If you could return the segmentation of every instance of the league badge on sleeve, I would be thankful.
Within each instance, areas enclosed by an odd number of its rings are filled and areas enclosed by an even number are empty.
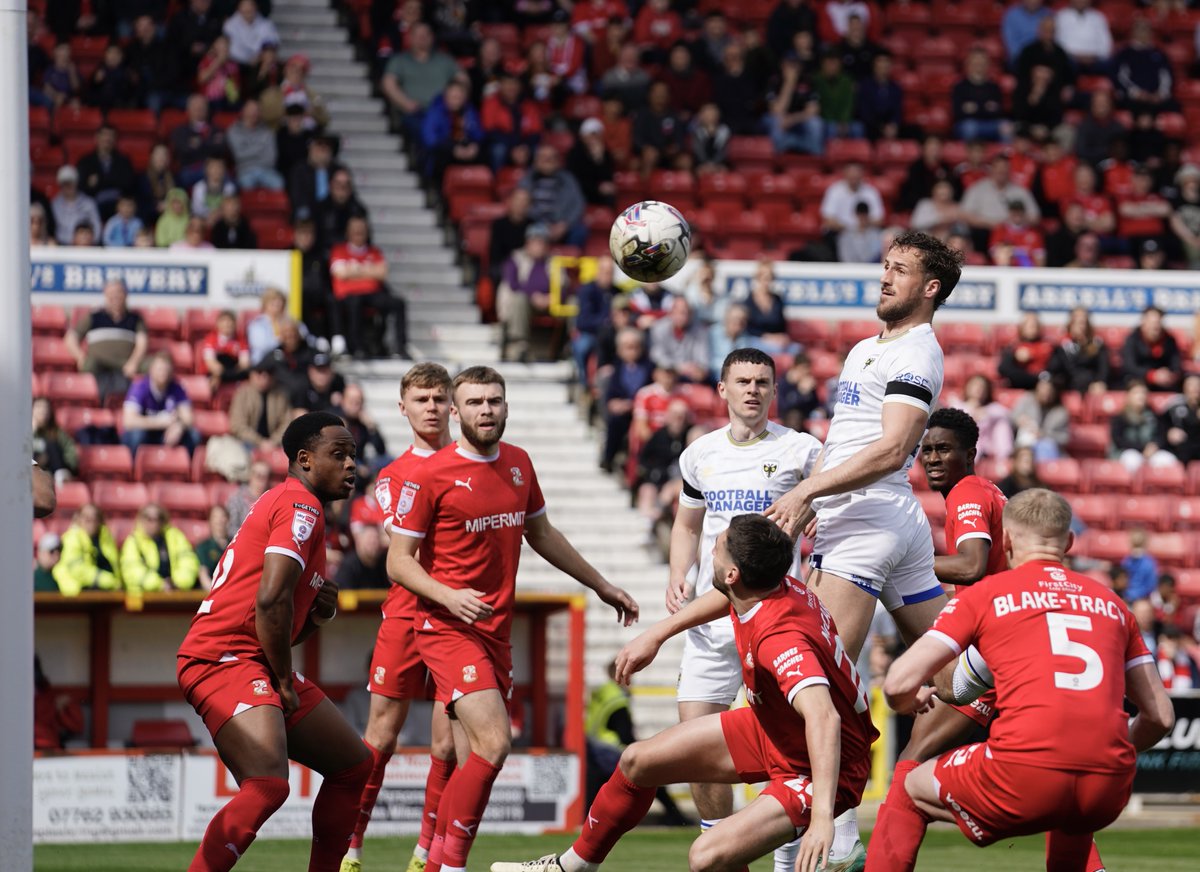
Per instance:
[[[376,483],[374,489],[375,500],[385,515],[388,515],[392,513],[391,505],[390,478],[379,478]]]
[[[295,509],[292,524],[292,538],[298,543],[304,543],[311,537],[317,521],[317,517],[314,513],[301,509]]]
[[[396,515],[401,516],[406,515],[412,510],[417,492],[415,488],[405,485],[400,492],[396,509]]]

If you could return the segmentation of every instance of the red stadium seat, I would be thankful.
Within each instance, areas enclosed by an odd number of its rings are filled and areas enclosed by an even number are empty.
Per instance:
[[[791,319],[788,323],[788,334],[790,338],[804,345],[810,353],[814,350],[824,350],[829,344],[832,332],[829,322],[815,319]]]
[[[172,523],[183,533],[190,543],[194,546],[208,538],[210,530],[206,519],[187,517],[181,517],[177,519],[172,519]]]
[[[251,226],[258,240],[259,248],[270,250],[285,250],[291,248],[293,243],[293,228],[287,221],[273,218],[256,218],[250,219]]]
[[[1171,504],[1174,498],[1157,496],[1116,496],[1117,508],[1118,526],[1125,529],[1141,528],[1166,532],[1171,531]]]
[[[77,372],[77,365],[75,359],[68,349],[65,340],[60,336],[39,336],[35,335],[32,342],[33,362],[34,368],[40,372]]]
[[[943,349],[948,353],[956,351],[963,351],[978,354],[983,353],[986,342],[986,330],[982,324],[960,322],[940,324],[935,331]]]
[[[1079,540],[1076,546],[1072,549],[1072,553],[1081,556],[1086,556],[1099,560],[1104,560],[1115,563],[1121,560],[1129,554],[1129,533],[1125,531],[1087,531]]]
[[[67,481],[57,485],[56,490],[57,505],[55,510],[63,515],[70,516],[84,505],[91,503],[91,492],[89,487],[84,481]]]
[[[1200,569],[1191,569],[1189,570],[1177,570],[1174,574],[1176,581],[1176,588],[1181,597],[1189,599],[1200,599]]]
[[[99,481],[92,487],[93,500],[107,516],[132,518],[141,508],[149,503],[149,492],[145,485],[139,482],[109,481]]]
[[[1101,459],[1106,457],[1110,439],[1110,430],[1108,426],[1100,424],[1078,424],[1071,427],[1067,451],[1071,456],[1081,459],[1090,458]]]
[[[946,519],[946,512],[945,499],[940,493],[924,490],[916,494],[923,509],[928,518],[930,525],[936,528],[943,527]]]
[[[1119,525],[1119,518],[1117,512],[1118,498],[1108,494],[1097,494],[1083,495],[1072,495],[1069,500],[1074,515],[1088,527],[1097,529],[1108,530],[1117,529]]]
[[[749,192],[750,200],[757,208],[768,202],[782,202],[790,205],[794,201],[797,191],[796,181],[791,176],[784,174],[761,174],[753,177],[749,184]]]
[[[1070,458],[1063,458],[1056,460],[1044,461],[1038,465],[1037,471],[1040,479],[1051,489],[1068,492],[1078,492],[1082,474],[1080,462]]]
[[[1166,467],[1151,467],[1147,465],[1143,465],[1135,479],[1134,488],[1134,493],[1147,495],[1164,494],[1180,495],[1185,492],[1187,481],[1186,469],[1181,465],[1174,465]]]
[[[184,311],[182,327],[183,338],[192,343],[196,343],[202,340],[215,329],[217,319],[219,311],[208,308],[191,308]]]
[[[203,520],[207,518],[211,504],[206,486],[198,483],[157,482],[150,486],[150,499],[164,508],[171,517],[173,523],[177,523],[179,519],[188,518]]]
[[[448,197],[454,194],[467,192],[486,195],[490,198],[494,183],[492,171],[487,166],[477,165],[468,166],[451,166],[447,168],[443,180],[443,191]]]
[[[103,122],[103,117],[99,109],[85,106],[78,106],[64,105],[55,112],[54,119],[55,131],[62,137],[73,133],[94,135]]]
[[[195,425],[201,436],[206,440],[211,436],[229,434],[229,416],[226,411],[214,410],[196,409],[194,413],[195,417]]]
[[[133,748],[184,748],[193,747],[196,743],[186,722],[180,719],[142,719],[134,722],[129,744]]]
[[[1195,548],[1190,547],[1190,537],[1181,533],[1159,533],[1151,535],[1147,548],[1151,555],[1162,565],[1169,568],[1195,568],[1199,565]]]
[[[180,338],[180,310],[172,307],[151,307],[139,310],[150,336],[173,340]]]
[[[225,506],[232,495],[240,486],[238,483],[221,480],[219,481],[210,482],[205,485],[210,506],[217,505]]]
[[[95,150],[95,139],[94,134],[72,134],[63,137],[63,150],[65,154],[66,162],[75,165],[79,164],[82,158]]]
[[[927,480],[922,467],[919,463],[915,463],[908,471],[908,478],[913,489],[918,495],[923,492],[929,492],[929,488]]]
[[[53,372],[44,374],[42,381],[42,390],[49,399],[56,404],[74,404],[86,406],[100,406],[98,387],[94,375],[86,372]]]
[[[701,175],[698,186],[699,195],[706,208],[733,208],[740,212],[745,200],[747,185],[744,177],[738,174],[720,172]]]
[[[872,151],[869,141],[862,139],[831,139],[826,146],[825,159],[826,165],[832,168],[839,168],[849,162],[857,162],[869,166],[872,160]]]
[[[287,194],[283,191],[274,191],[261,188],[243,191],[240,197],[246,214],[258,217],[268,217],[286,221],[290,217],[291,211],[290,203]]]
[[[36,134],[49,134],[51,127],[51,117],[48,109],[44,107],[30,106],[28,109],[28,118],[30,131],[31,135]]]
[[[879,335],[879,325],[878,321],[856,320],[847,320],[838,323],[838,341],[839,349],[843,352],[847,352],[856,344],[863,339]]]
[[[199,375],[182,374],[177,376],[193,406],[197,408],[210,408],[212,401],[212,393],[211,384],[207,376]]]
[[[1166,498],[1170,512],[1170,523],[1174,530],[1185,532],[1189,531],[1200,532],[1200,498],[1171,496]]]
[[[824,442],[828,434],[830,424],[830,420],[825,418],[814,418],[806,421],[804,425],[805,430],[821,441]]]
[[[33,305],[31,311],[32,331],[35,336],[49,336],[62,337],[66,332],[68,325],[67,312],[63,307],[56,305]]]
[[[61,427],[69,433],[74,434],[86,427],[94,427],[100,429],[116,428],[116,415],[113,410],[100,407],[92,408],[70,405],[66,405],[55,410],[56,419]]]
[[[280,480],[287,475],[289,464],[286,456],[281,448],[257,449],[252,454],[254,461],[266,461],[270,467],[273,479]]]
[[[1125,400],[1125,391],[1109,391],[1102,394],[1089,394],[1086,403],[1086,417],[1089,422],[1106,424],[1116,415],[1120,412]]]
[[[116,128],[121,138],[121,147],[123,148],[127,137],[134,136],[157,138],[158,134],[158,120],[153,112],[149,110],[133,109],[110,109],[107,114],[107,122]]]
[[[882,169],[893,167],[906,168],[920,157],[920,144],[914,140],[880,140],[875,147],[874,156],[875,164]]]
[[[774,237],[785,251],[802,247],[820,237],[820,220],[816,215],[808,212],[791,211],[783,222],[779,224],[772,224],[767,231]]]
[[[587,94],[575,95],[567,99],[566,108],[566,113],[569,118],[580,121],[585,120],[590,117],[600,117],[602,110],[602,102],[599,97]]]
[[[44,170],[54,173],[66,162],[62,146],[58,143],[52,143],[47,140],[37,139],[30,142],[30,157],[34,170]]]
[[[180,446],[175,447],[144,445],[139,448],[135,457],[134,468],[135,477],[139,482],[168,481],[186,482],[190,477],[190,458],[186,449]]]
[[[736,136],[731,138],[727,152],[728,161],[738,170],[743,170],[750,167],[769,168],[774,164],[775,152],[773,144],[770,138],[765,136]]]
[[[1083,491],[1087,493],[1101,493],[1105,492],[1128,493],[1132,490],[1134,477],[1118,460],[1088,460],[1083,463]]]

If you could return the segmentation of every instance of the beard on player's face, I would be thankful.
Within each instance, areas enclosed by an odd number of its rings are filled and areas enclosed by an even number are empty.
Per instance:
[[[889,298],[882,298],[877,306],[876,312],[878,318],[886,323],[896,323],[905,320],[913,315],[919,308],[923,299],[918,293],[908,298],[900,296],[898,291],[897,296]]]
[[[492,430],[482,431],[474,421],[469,422],[464,419],[460,420],[460,428],[463,435],[466,439],[478,448],[489,449],[498,444],[502,437],[506,427],[506,417],[498,417],[494,420],[495,426]]]

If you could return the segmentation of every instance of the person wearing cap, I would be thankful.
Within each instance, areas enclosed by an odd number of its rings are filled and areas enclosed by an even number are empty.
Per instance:
[[[283,75],[278,84],[265,89],[261,95],[263,118],[268,125],[275,126],[284,114],[287,107],[298,105],[317,128],[324,128],[328,123],[330,117],[323,98],[313,90],[308,81],[311,64],[307,55],[298,53],[289,56],[283,66]]]
[[[993,263],[999,266],[1028,267],[1039,267],[1045,265],[1046,253],[1044,237],[1038,228],[1030,224],[1024,202],[1018,199],[1013,199],[1008,202],[1008,217],[1006,221],[993,228],[990,235],[988,251]]]
[[[33,582],[35,593],[60,593],[60,588],[53,574],[53,570],[60,560],[62,552],[62,542],[60,536],[53,532],[47,532],[42,535],[38,542],[35,563]]]
[[[367,309],[373,309],[384,324],[383,352],[408,356],[406,310],[403,299],[393,294],[387,284],[388,264],[383,252],[369,242],[369,226],[366,217],[355,216],[350,218],[346,226],[346,242],[333,246],[330,257],[330,271],[333,296],[335,300],[333,326],[334,334],[343,335],[348,352],[359,358],[365,357],[367,352],[367,336],[364,315]]]
[[[275,377],[275,364],[271,357],[267,356],[252,367],[247,381],[241,384],[233,396],[229,411],[229,433],[251,448],[268,449],[280,446],[283,433],[293,416],[287,392],[277,384]]]
[[[61,539],[62,555],[51,572],[60,592],[65,596],[76,596],[85,591],[112,591],[122,589],[119,553],[116,542],[99,507],[93,503],[87,503],[79,509]]]
[[[307,366],[307,381],[292,391],[290,401],[294,410],[302,412],[333,411],[341,404],[346,384],[344,377],[333,370],[331,356],[324,352],[316,352]]]
[[[262,189],[277,191],[282,190],[284,186],[283,178],[276,168],[278,154],[275,134],[262,121],[262,110],[258,101],[248,99],[244,104],[238,121],[229,128],[226,134],[229,148],[233,156],[238,184],[241,190]]]
[[[92,226],[97,238],[101,230],[101,220],[96,201],[80,190],[78,173],[74,166],[65,165],[59,168],[56,178],[59,190],[51,202],[56,228],[56,241],[62,245],[70,245],[76,226],[85,222]]]
[[[272,21],[260,14],[257,3],[253,0],[240,0],[236,12],[227,19],[223,27],[223,33],[229,40],[229,53],[231,58],[243,67],[251,66],[257,63],[264,43],[278,45],[281,40],[277,29]]]
[[[497,290],[497,313],[502,325],[501,359],[528,361],[530,354],[530,334],[533,315],[548,312],[550,301],[549,255],[550,228],[542,223],[533,223],[527,228],[524,246],[513,252],[503,266],[501,281]]]
[[[577,181],[588,204],[604,206],[611,208],[615,206],[616,187],[615,182],[615,161],[605,142],[605,130],[603,122],[599,118],[591,117],[583,122],[579,130],[579,137],[566,156],[566,169]]]
[[[407,137],[414,142],[418,140],[425,112],[430,103],[458,73],[457,64],[449,55],[437,49],[433,29],[423,22],[415,25],[409,31],[408,50],[394,54],[389,58],[380,83],[381,89],[398,121],[402,124]]]
[[[108,280],[102,290],[104,305],[77,321],[64,336],[64,343],[81,371],[92,372],[96,379],[101,405],[111,395],[124,396],[132,380],[138,373],[148,348],[148,333],[141,315],[129,309],[127,303],[128,292],[124,281],[118,278]]]

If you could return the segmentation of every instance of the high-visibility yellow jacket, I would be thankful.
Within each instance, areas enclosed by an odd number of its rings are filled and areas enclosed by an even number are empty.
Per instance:
[[[122,586],[120,563],[117,545],[107,526],[101,527],[98,545],[81,527],[71,526],[62,535],[62,553],[59,561],[51,571],[62,595],[76,596],[83,590],[119,590]],[[100,570],[97,557],[101,552],[112,567],[112,571]]]
[[[127,591],[162,591],[168,588],[166,580],[159,574],[160,562],[158,544],[136,526],[123,544],[121,555],[121,572]],[[189,590],[196,586],[199,575],[199,559],[187,538],[178,528],[168,525],[163,529],[170,565],[170,587],[179,590]]]

